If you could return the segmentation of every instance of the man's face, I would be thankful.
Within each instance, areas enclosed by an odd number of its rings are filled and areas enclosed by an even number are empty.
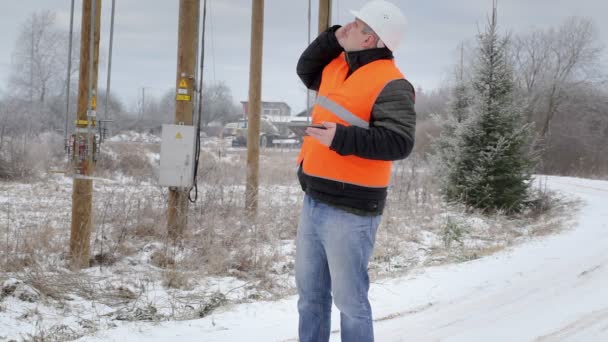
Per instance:
[[[374,47],[373,44],[375,44],[375,39],[371,33],[362,33],[366,25],[360,20],[355,18],[355,20],[345,25],[344,28],[346,37],[343,43],[343,47],[345,51],[358,51]]]

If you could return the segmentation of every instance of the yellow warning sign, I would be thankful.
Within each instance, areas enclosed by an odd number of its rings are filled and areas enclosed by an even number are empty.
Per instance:
[[[94,96],[93,95],[92,100],[91,106],[93,110],[96,110],[96,105],[97,107],[96,100],[96,96]]]
[[[179,87],[180,88],[187,88],[188,86],[186,79],[181,78],[183,79],[180,80]]]
[[[178,132],[176,136],[176,139],[180,139],[181,141],[182,137],[182,136],[180,132]]]
[[[75,120],[75,122],[74,123],[80,127],[86,127],[88,125],[88,121],[86,120]],[[94,119],[91,120],[91,125],[94,126],[96,125],[96,120]]]
[[[189,101],[191,100],[191,96],[190,95],[178,94],[177,93],[176,100],[179,101]]]

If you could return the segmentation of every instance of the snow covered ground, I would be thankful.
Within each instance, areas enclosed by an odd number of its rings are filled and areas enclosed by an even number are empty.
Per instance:
[[[541,237],[484,258],[463,263],[418,269],[401,278],[373,283],[370,294],[375,316],[376,341],[608,341],[608,238],[608,182],[573,178],[547,177],[548,187],[568,195],[579,198],[584,202],[570,227],[558,235]],[[128,323],[115,329],[99,332],[94,337],[84,337],[82,341],[297,341],[296,297],[290,297],[280,301],[244,304],[223,308],[200,320],[176,322],[150,323],[142,322]],[[339,313],[334,307],[332,341],[339,341]]]

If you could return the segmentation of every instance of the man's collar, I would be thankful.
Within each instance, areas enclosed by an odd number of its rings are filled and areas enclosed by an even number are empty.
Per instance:
[[[355,71],[359,68],[371,62],[382,59],[393,59],[393,53],[388,48],[384,47],[385,48],[376,48],[363,50],[359,51],[345,52],[345,57],[348,64],[351,73]]]

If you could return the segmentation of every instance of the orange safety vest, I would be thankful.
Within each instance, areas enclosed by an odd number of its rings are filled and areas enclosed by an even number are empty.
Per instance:
[[[371,62],[359,68],[347,78],[349,68],[343,52],[324,68],[318,96],[312,112],[312,124],[319,124],[323,122],[334,122],[347,126],[354,125],[369,128],[372,108],[379,94],[390,81],[405,78],[396,66],[393,60],[384,59]],[[316,177],[368,187],[374,187],[383,188],[389,186],[392,162],[367,159],[352,155],[342,156],[311,137],[305,137],[298,159],[298,165],[303,162],[302,167],[305,174]]]

